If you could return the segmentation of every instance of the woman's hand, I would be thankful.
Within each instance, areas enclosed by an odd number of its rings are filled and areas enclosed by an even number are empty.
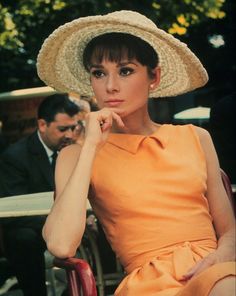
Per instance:
[[[124,124],[120,116],[111,110],[107,108],[104,108],[100,110],[95,112],[90,112],[86,117],[85,141],[86,142],[90,144],[88,145],[93,145],[99,148],[105,143],[110,132],[113,122],[114,121],[119,128],[124,128]]]
[[[231,261],[235,261],[235,245],[234,230],[231,230],[219,239],[218,246],[218,248],[207,256],[201,260],[183,276],[183,280],[188,280],[191,278],[196,276],[206,269],[218,263],[228,262]]]

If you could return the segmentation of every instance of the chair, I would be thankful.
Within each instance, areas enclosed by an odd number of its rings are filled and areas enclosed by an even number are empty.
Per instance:
[[[57,295],[56,290],[57,282],[55,274],[55,267],[53,262],[54,258],[48,251],[47,249],[44,253],[45,266],[46,284],[47,288],[51,290],[51,294],[52,296],[56,296]]]
[[[71,296],[78,296],[82,295],[87,296],[97,296],[96,282],[91,269],[88,263],[84,260],[77,258],[73,258],[63,259],[55,258],[54,261],[55,266],[59,267],[60,268],[66,269],[68,282],[69,292]],[[81,294],[81,289],[82,291],[83,294]]]
[[[91,268],[87,261],[87,260],[77,258],[73,258],[63,259],[55,258],[54,261],[55,266],[65,269],[67,274],[69,290],[70,296],[96,296],[98,295],[96,287],[96,280]],[[222,181],[226,191],[227,195],[234,210],[234,213],[236,213],[235,201],[233,195],[231,184],[229,178],[225,172],[221,168],[221,175]],[[120,280],[123,278],[121,276],[117,278]],[[83,244],[79,247],[83,249]],[[95,247],[93,251],[97,252]],[[105,295],[100,293],[99,295]],[[100,283],[98,280],[98,285]]]
[[[227,174],[225,173],[223,169],[220,169],[221,173],[221,175],[222,181],[226,191],[228,197],[234,212],[234,213],[236,217],[236,203],[232,189],[231,183],[229,178]]]
[[[85,231],[81,244],[74,258],[64,259],[55,258],[54,263],[56,267],[63,268],[66,270],[69,291],[71,296],[86,295],[95,295],[104,296],[105,294],[106,287],[116,287],[121,281],[124,276],[124,271],[117,259],[116,262],[115,272],[104,272],[101,257],[100,251],[99,251],[96,239],[96,233],[87,224]],[[95,290],[88,291],[88,290],[83,282],[84,278],[83,277],[86,273],[86,277],[87,279],[89,274],[94,279],[89,281],[95,286]],[[82,269],[82,273],[79,273],[81,267]],[[80,292],[83,291],[83,294]]]

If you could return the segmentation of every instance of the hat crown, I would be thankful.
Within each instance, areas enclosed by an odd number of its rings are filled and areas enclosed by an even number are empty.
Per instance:
[[[106,18],[113,18],[111,19],[116,20],[119,22],[133,24],[131,25],[137,26],[148,27],[153,29],[157,29],[155,23],[145,16],[135,11],[125,10],[119,10],[121,11],[116,11],[103,16]]]

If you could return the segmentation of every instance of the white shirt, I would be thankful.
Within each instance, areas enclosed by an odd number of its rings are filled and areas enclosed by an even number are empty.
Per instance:
[[[45,150],[48,157],[50,163],[52,163],[52,156],[54,152],[54,151],[51,150],[43,141],[39,132],[38,130],[37,132],[39,139],[43,146]]]

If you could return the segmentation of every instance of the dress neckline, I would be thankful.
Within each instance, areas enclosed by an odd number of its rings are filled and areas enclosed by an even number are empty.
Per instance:
[[[110,133],[109,137],[107,142],[111,144],[129,152],[135,155],[137,151],[139,146],[144,139],[149,138],[153,138],[157,140],[157,141],[163,149],[167,146],[172,129],[172,125],[170,124],[163,124],[155,130],[152,134],[148,135],[129,134],[117,133]]]

